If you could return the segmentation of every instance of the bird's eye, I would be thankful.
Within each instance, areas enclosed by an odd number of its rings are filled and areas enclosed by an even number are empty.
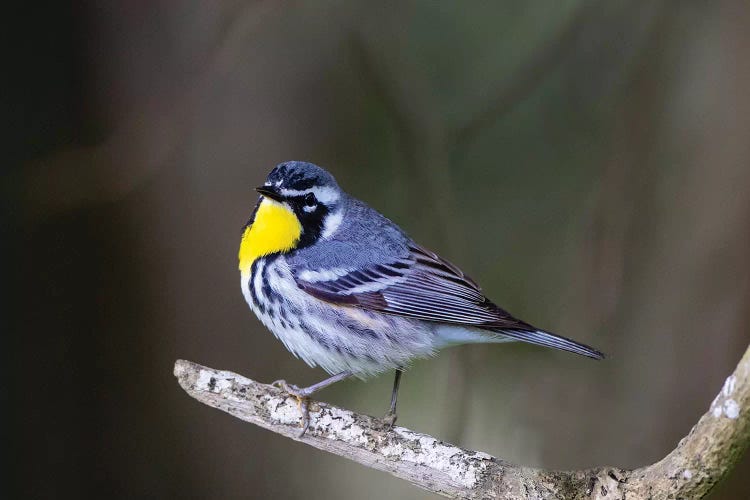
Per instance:
[[[309,193],[305,195],[304,200],[306,206],[314,206],[316,203],[316,199],[314,195],[315,194]]]

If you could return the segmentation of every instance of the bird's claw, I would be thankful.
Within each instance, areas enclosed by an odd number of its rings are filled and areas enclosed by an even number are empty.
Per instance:
[[[286,380],[280,379],[272,382],[271,385],[277,387],[290,394],[296,396],[300,392],[300,388],[295,385],[287,383]]]
[[[302,429],[298,437],[300,438],[304,436],[308,429],[310,424],[309,407],[309,395],[302,389],[295,385],[287,383],[284,379],[274,381],[271,385],[275,386],[297,399],[298,407],[301,413],[302,420],[301,423]]]
[[[397,419],[397,414],[394,412],[389,411],[386,415],[381,418],[381,420],[387,430],[391,430],[393,427]]]

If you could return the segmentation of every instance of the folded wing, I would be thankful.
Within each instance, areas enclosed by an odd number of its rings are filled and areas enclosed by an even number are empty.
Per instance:
[[[488,300],[477,284],[457,267],[425,248],[412,244],[406,257],[387,263],[374,264],[362,269],[342,271],[333,276],[328,273],[303,272],[296,276],[299,287],[308,293],[324,301],[424,320],[478,328],[498,333],[517,340],[568,351],[598,359],[604,357],[599,351],[571,340],[539,329],[514,317]]]

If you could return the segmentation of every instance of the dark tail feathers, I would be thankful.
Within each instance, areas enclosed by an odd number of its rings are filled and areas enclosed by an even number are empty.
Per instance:
[[[595,359],[604,359],[605,355],[601,352],[591,347],[552,333],[541,330],[525,331],[527,330],[497,330],[498,333],[513,339],[541,346],[553,348],[570,352]]]

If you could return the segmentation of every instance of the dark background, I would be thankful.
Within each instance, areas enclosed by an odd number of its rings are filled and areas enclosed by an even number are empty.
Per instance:
[[[633,468],[655,461],[670,451],[709,405],[749,342],[750,317],[750,9],[745,1],[475,2],[162,2],[94,2],[33,4],[11,13],[6,47],[5,171],[2,177],[7,321],[4,399],[8,488],[22,498],[427,498],[406,483],[247,425],[187,398],[171,376],[174,359],[185,358],[266,381],[282,377],[304,385],[324,377],[293,358],[251,314],[240,293],[236,259],[240,230],[257,198],[252,189],[277,162],[292,159],[313,161],[329,168],[345,189],[381,210],[422,243],[462,266],[494,300],[526,320],[599,347],[611,356],[602,363],[524,345],[458,347],[416,364],[403,378],[400,424],[522,464],[567,469],[607,464]],[[387,408],[391,376],[339,384],[319,397],[378,416]],[[750,463],[746,458],[714,498],[750,497]]]

